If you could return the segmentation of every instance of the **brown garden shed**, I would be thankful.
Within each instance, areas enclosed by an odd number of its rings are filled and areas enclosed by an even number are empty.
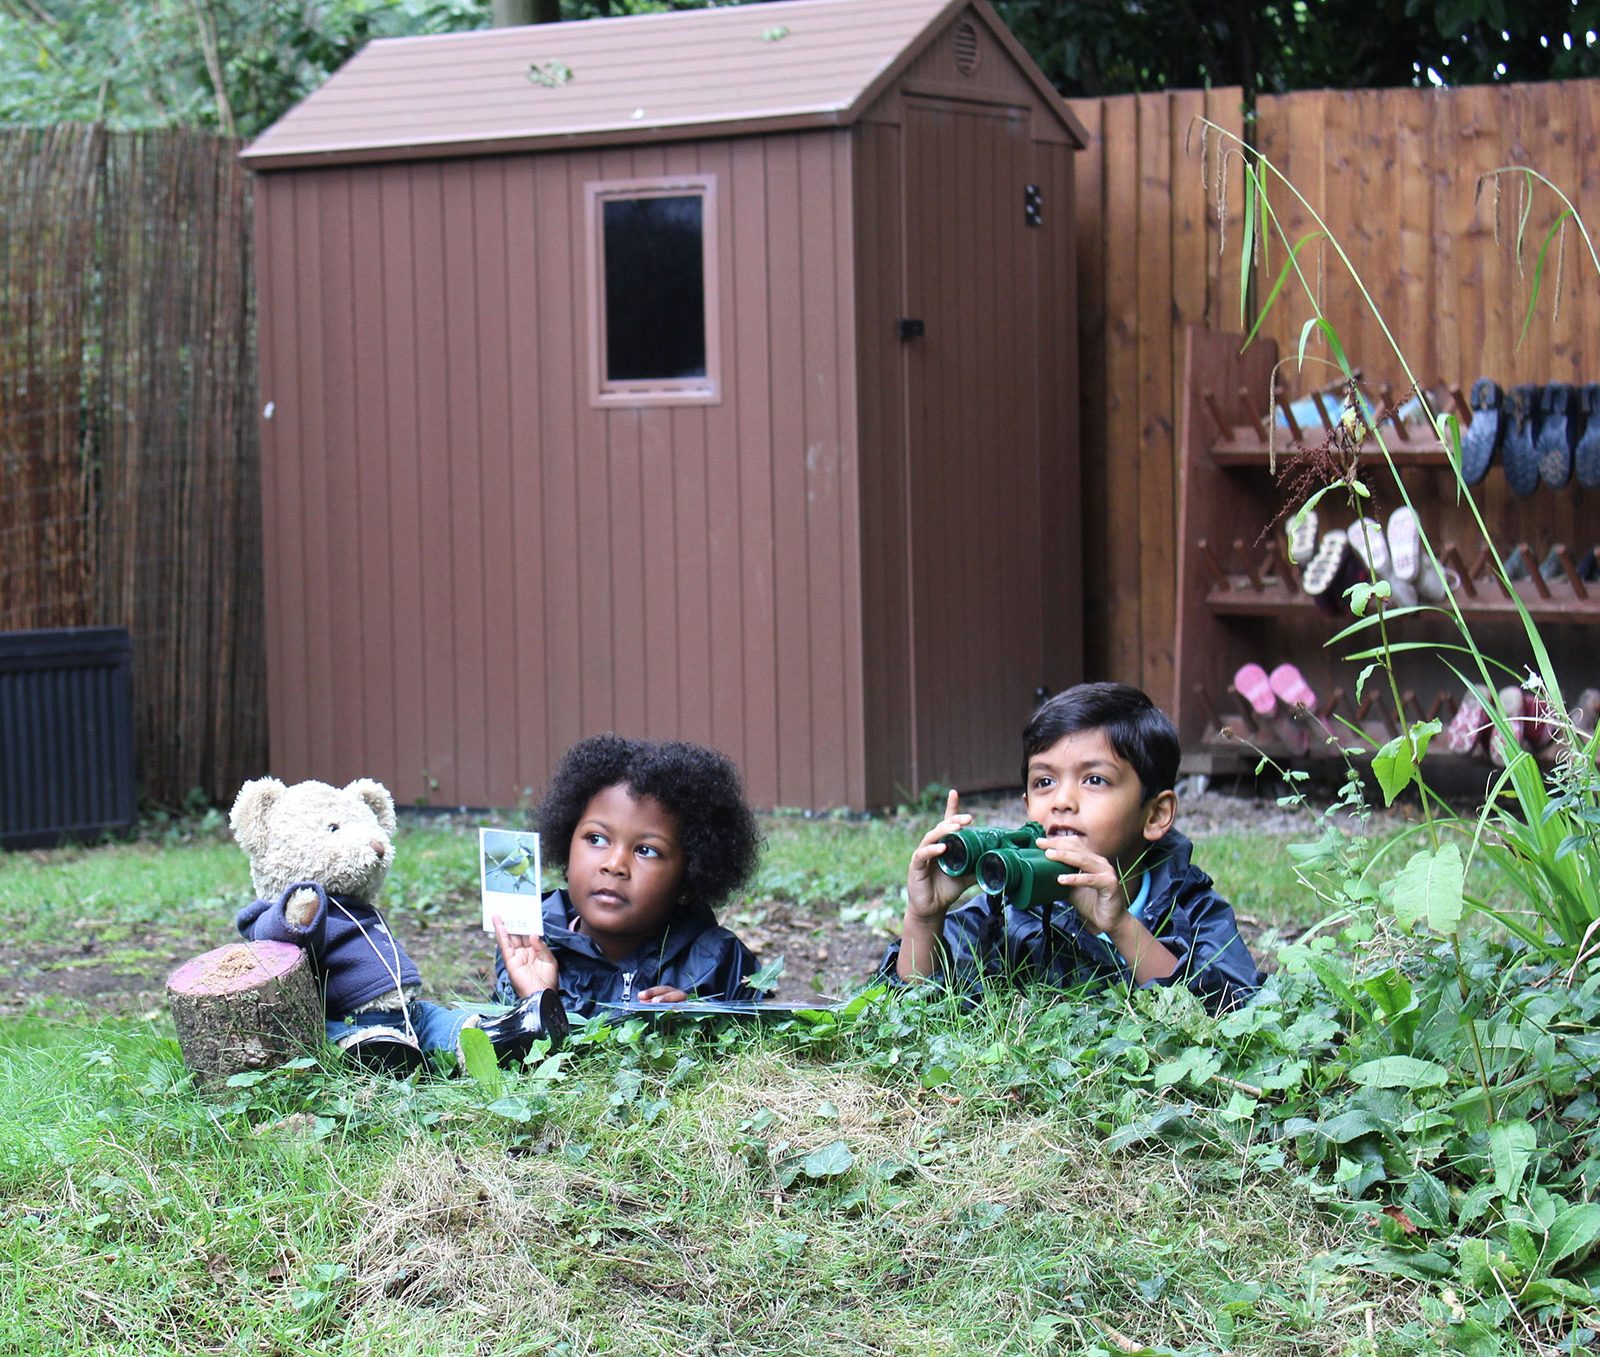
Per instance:
[[[879,805],[934,781],[975,788],[1016,782],[1019,729],[1040,690],[1076,681],[1081,667],[1073,160],[1083,129],[983,0],[793,0],[764,5],[374,42],[244,152],[256,178],[269,715],[272,770],[285,778],[379,776],[404,800],[503,806],[539,785],[568,744],[598,729],[711,742],[737,758],[758,804],[814,807]]]

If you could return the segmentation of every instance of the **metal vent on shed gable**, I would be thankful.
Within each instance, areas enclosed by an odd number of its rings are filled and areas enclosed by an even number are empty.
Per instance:
[[[976,26],[970,20],[963,20],[957,25],[954,34],[955,63],[958,71],[965,76],[970,76],[977,70],[981,54]]]

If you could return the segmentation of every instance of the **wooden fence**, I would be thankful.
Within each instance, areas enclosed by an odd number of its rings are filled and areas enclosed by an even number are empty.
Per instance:
[[[236,161],[237,144],[196,133],[108,134],[92,127],[0,131],[0,630],[124,624],[134,643],[135,734],[141,789],[149,800],[175,805],[195,789],[222,800],[265,763],[259,508],[248,180]]]
[[[1600,381],[1600,280],[1573,228],[1547,259],[1543,296],[1527,335],[1518,343],[1541,242],[1561,208],[1548,189],[1534,192],[1519,258],[1520,190],[1513,180],[1479,189],[1479,177],[1505,164],[1531,165],[1568,194],[1592,229],[1600,222],[1600,81],[1448,90],[1312,91],[1261,100],[1255,142],[1316,210],[1350,258],[1420,382],[1469,386],[1479,374],[1509,382]],[[1238,135],[1243,126],[1237,89],[1130,96],[1071,103],[1092,141],[1078,158],[1085,556],[1088,572],[1087,657],[1092,674],[1138,681],[1161,703],[1171,702],[1179,468],[1176,464],[1183,330],[1190,323],[1239,332],[1242,171],[1230,156],[1220,194],[1218,138],[1201,136],[1201,114]],[[1307,273],[1351,360],[1372,381],[1405,386],[1398,358],[1331,246],[1318,242],[1303,252]],[[1304,293],[1287,288],[1262,328],[1284,355],[1293,356],[1310,309]],[[1315,228],[1309,213],[1281,183],[1269,183],[1270,198],[1292,242]],[[1481,497],[1489,523],[1516,521],[1503,477],[1491,475]],[[1253,270],[1257,296],[1268,293],[1285,257],[1282,243],[1273,239]],[[1320,362],[1305,375],[1281,374],[1292,392],[1324,384],[1333,374]],[[1583,516],[1583,492],[1574,485],[1559,493],[1563,522]],[[1307,353],[1326,360],[1327,346],[1313,341]]]
[[[125,623],[135,638],[139,765],[146,796],[173,803],[195,787],[221,800],[265,761],[257,457],[248,185],[231,143],[189,133],[123,135],[64,128],[0,133],[0,628]],[[1591,224],[1600,223],[1600,81],[1439,91],[1305,92],[1261,101],[1255,140],[1320,214],[1348,254],[1421,380],[1468,386],[1480,372],[1508,381],[1600,380],[1600,283],[1573,230],[1546,264],[1546,299],[1518,344],[1539,242],[1559,209],[1548,190],[1535,192],[1518,258],[1516,184],[1478,192],[1479,176],[1504,164],[1531,164],[1566,192]],[[1241,165],[1197,119],[1242,133],[1239,91],[1225,88],[1073,102],[1092,141],[1077,159],[1086,639],[1089,672],[1139,682],[1164,704],[1173,698],[1182,342],[1187,323],[1240,330]],[[1303,255],[1348,353],[1372,378],[1402,382],[1384,335],[1326,244]],[[1286,295],[1263,328],[1290,355],[1309,310],[1303,296]],[[1292,240],[1311,229],[1309,214],[1279,185],[1271,195]],[[1483,496],[1489,519],[1511,513],[1503,478],[1490,477]],[[1258,267],[1257,293],[1268,289],[1284,255],[1276,240]],[[1562,516],[1595,515],[1576,487],[1559,492]]]

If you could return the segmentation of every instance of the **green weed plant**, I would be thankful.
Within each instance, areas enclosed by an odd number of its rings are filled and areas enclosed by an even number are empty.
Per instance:
[[[1239,1082],[1282,1097],[1283,1067],[1240,1068],[1240,1058],[1273,1029],[1273,1010],[1288,1000],[1320,1055],[1306,1070],[1267,1154],[1288,1153],[1313,1176],[1306,1190],[1331,1195],[1342,1209],[1370,1211],[1376,1230],[1351,1263],[1437,1285],[1449,1341],[1456,1350],[1493,1352],[1511,1334],[1535,1348],[1588,1345],[1600,1316],[1600,1224],[1595,1089],[1600,1063],[1600,971],[1592,965],[1600,923],[1598,733],[1577,729],[1538,628],[1491,551],[1536,665],[1520,675],[1483,652],[1452,594],[1440,606],[1389,607],[1387,583],[1357,585],[1347,596],[1353,620],[1329,642],[1363,667],[1356,691],[1380,682],[1403,712],[1394,658],[1420,644],[1396,639],[1390,628],[1411,614],[1433,613],[1451,621],[1454,639],[1438,649],[1460,681],[1482,687],[1505,764],[1474,813],[1455,814],[1428,784],[1426,756],[1442,725],[1418,720],[1382,745],[1353,730],[1346,755],[1362,754],[1386,804],[1410,790],[1424,807],[1424,844],[1374,844],[1351,835],[1347,825],[1365,819],[1365,783],[1354,767],[1317,840],[1293,851],[1303,880],[1332,909],[1330,929],[1284,950],[1270,994],[1222,1025],[1230,1040],[1192,1059],[1220,1063]],[[1357,375],[1300,264],[1306,246],[1321,240],[1353,277],[1453,463],[1461,499],[1486,544],[1492,540],[1461,471],[1461,431],[1454,414],[1434,411],[1355,267],[1314,209],[1265,157],[1206,122],[1200,136],[1217,141],[1219,187],[1231,159],[1242,164],[1245,186],[1241,279],[1255,260],[1280,250],[1284,261],[1245,342],[1292,292],[1309,307],[1293,362],[1303,368],[1312,336],[1322,339],[1353,394]],[[1411,504],[1380,428],[1361,417],[1354,394],[1326,449],[1337,469],[1299,511],[1335,495],[1363,513],[1372,468],[1387,472],[1400,499]],[[1536,191],[1554,193],[1561,208],[1539,248],[1532,278],[1529,318],[1547,278],[1551,247],[1575,232],[1600,278],[1600,256],[1570,200],[1537,172],[1513,166],[1485,177],[1498,196],[1503,179],[1521,189],[1514,244],[1520,257]],[[1498,693],[1508,678],[1554,710],[1560,760],[1547,771],[1522,747]],[[1292,242],[1282,228],[1273,199],[1288,193],[1316,226]],[[1438,557],[1423,534],[1424,570]]]

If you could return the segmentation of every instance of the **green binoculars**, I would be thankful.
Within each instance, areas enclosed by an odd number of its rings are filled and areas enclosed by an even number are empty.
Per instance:
[[[944,836],[941,841],[945,851],[938,861],[941,870],[954,878],[972,874],[983,855],[1004,848],[1032,848],[1045,833],[1041,824],[1030,822],[1014,830],[995,828],[967,828]]]
[[[1041,824],[1030,822],[1014,830],[993,828],[960,830],[941,839],[945,852],[938,860],[941,870],[955,878],[975,873],[980,887],[987,893],[1000,896],[1010,906],[1028,911],[1058,899],[1061,889],[1056,878],[1065,870],[1034,845],[1044,834]]]

